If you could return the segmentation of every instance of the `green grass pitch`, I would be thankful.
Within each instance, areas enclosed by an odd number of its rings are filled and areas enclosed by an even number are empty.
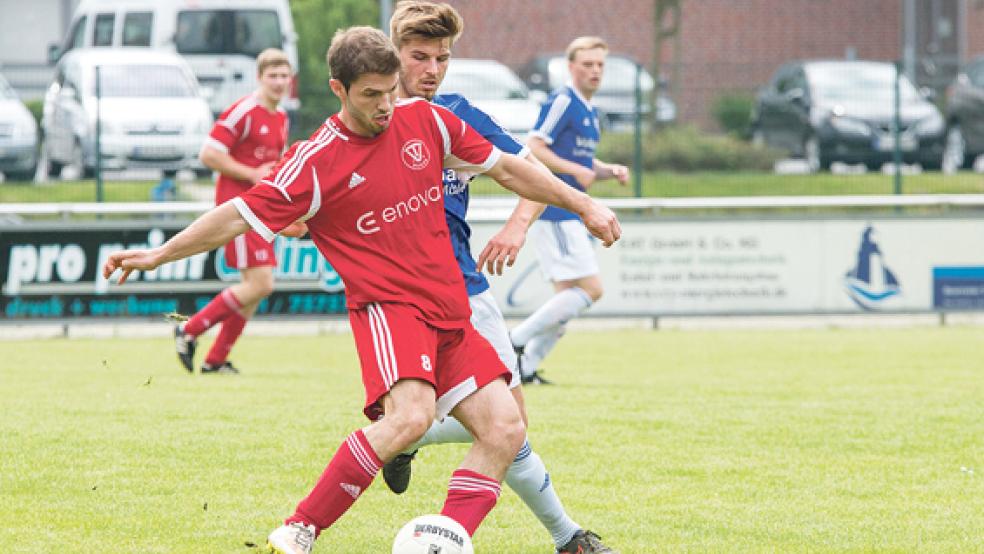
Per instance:
[[[569,333],[545,365],[556,386],[526,388],[532,443],[544,460],[571,516],[625,554],[675,552],[982,552],[984,541],[984,330],[972,327],[902,329],[746,331],[617,331]],[[169,338],[0,342],[0,540],[4,552],[246,553],[259,551],[267,535],[306,493],[346,434],[365,422],[360,413],[362,395],[353,343],[348,335],[314,337],[245,337],[232,356],[245,372],[239,376],[190,376],[177,367]],[[378,479],[347,515],[318,540],[315,553],[386,553],[398,528],[414,516],[440,510],[448,477],[466,448],[458,445],[426,448],[415,463],[410,491],[397,498]],[[478,553],[551,553],[550,537],[506,486],[502,498],[473,540]]]

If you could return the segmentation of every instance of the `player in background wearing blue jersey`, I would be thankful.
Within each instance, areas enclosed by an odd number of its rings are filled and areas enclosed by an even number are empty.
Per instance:
[[[567,322],[587,309],[602,296],[603,289],[591,238],[577,214],[550,205],[529,230],[539,256],[539,264],[545,276],[554,283],[555,295],[510,332],[510,337],[519,357],[519,365],[524,383],[549,383],[538,374],[539,365],[564,333]],[[625,166],[605,163],[595,158],[595,150],[600,137],[598,112],[589,101],[600,85],[608,47],[603,39],[596,37],[579,37],[571,42],[566,51],[571,81],[565,86],[553,92],[543,106],[528,142],[534,156],[570,186],[585,192],[598,179],[616,179],[622,186],[628,182],[629,172]]]
[[[402,63],[399,88],[400,98],[422,97],[448,109],[503,151],[521,156],[529,156],[529,149],[520,143],[485,113],[457,94],[436,95],[450,61],[450,47],[460,34],[463,24],[460,16],[451,5],[418,0],[411,0],[398,3],[391,20],[391,36],[398,49]],[[544,205],[522,199],[502,230],[492,239],[480,255],[478,262],[473,258],[469,242],[471,231],[465,219],[469,198],[468,185],[471,175],[445,169],[444,176],[445,212],[455,255],[465,278],[472,314],[471,323],[495,348],[503,362],[513,371],[512,389],[525,423],[527,419],[515,355],[503,317],[489,290],[489,284],[480,270],[484,265],[491,272],[501,274],[504,265],[511,265],[524,242],[527,230],[543,209]],[[526,441],[508,470],[505,480],[529,507],[551,534],[558,553],[584,554],[616,552],[604,545],[595,533],[583,529],[566,514],[542,461]],[[411,461],[418,448],[431,444],[473,442],[470,433],[455,418],[449,417],[433,424],[422,439],[383,468],[385,482],[397,494],[404,492],[409,484]]]

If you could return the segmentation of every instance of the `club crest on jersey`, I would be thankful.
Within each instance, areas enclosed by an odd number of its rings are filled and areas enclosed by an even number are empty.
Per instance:
[[[409,169],[416,170],[422,170],[430,163],[430,153],[423,141],[419,139],[412,139],[403,145],[401,151],[401,157],[403,162]]]

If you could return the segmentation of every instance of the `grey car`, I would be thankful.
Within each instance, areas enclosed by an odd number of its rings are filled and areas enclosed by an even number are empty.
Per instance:
[[[806,160],[811,170],[828,169],[833,162],[862,163],[874,169],[893,159],[896,143],[894,128],[896,67],[890,63],[870,61],[817,60],[788,63],[780,68],[769,83],[759,92],[752,113],[752,141],[787,150]],[[945,121],[938,108],[920,93],[903,75],[900,80],[900,124],[898,144],[904,163],[919,163],[926,168],[939,168],[942,162],[945,131]]]
[[[4,78],[0,75],[0,173],[15,179],[30,179],[35,171],[38,149],[38,141],[37,124],[33,116]]]
[[[968,63],[947,91],[947,126],[946,145],[943,166],[945,172],[952,172],[962,168],[969,168],[973,166],[976,158],[984,153],[984,55]]]

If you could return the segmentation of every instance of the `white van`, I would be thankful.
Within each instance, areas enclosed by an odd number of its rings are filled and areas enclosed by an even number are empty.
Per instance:
[[[275,47],[285,51],[295,71],[294,83],[283,106],[290,111],[300,106],[297,96],[297,36],[287,0],[81,0],[76,9],[63,46],[49,46],[49,61],[55,62],[72,49],[86,47],[147,47],[175,52],[183,57],[192,68],[214,114],[222,113],[232,102],[257,88],[255,58],[264,48]]]

